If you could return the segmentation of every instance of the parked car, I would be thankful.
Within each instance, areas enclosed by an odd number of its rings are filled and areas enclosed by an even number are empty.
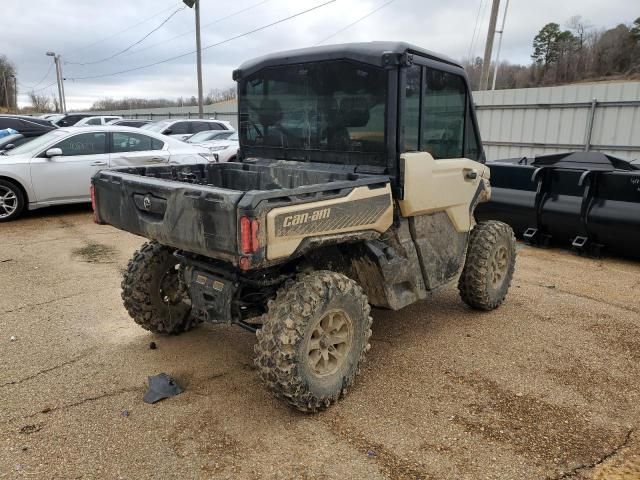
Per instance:
[[[218,137],[212,140],[199,143],[197,145],[208,148],[210,152],[214,154],[217,162],[231,162],[235,161],[239,150],[239,140],[237,132],[231,132],[229,135],[222,139]]]
[[[119,118],[121,119],[112,120],[107,123],[107,125],[115,125],[133,127],[139,128],[152,122],[151,120],[139,119],[131,119]]]
[[[217,139],[218,140],[226,139],[227,138],[235,133],[235,131],[225,130],[209,130],[196,133],[190,136],[183,141],[194,144],[199,144]]]
[[[37,118],[33,117],[12,115],[0,115],[0,130],[9,129],[7,128],[13,129],[27,138],[32,138],[37,137],[56,129],[56,127],[47,120]]]
[[[202,131],[213,130],[234,130],[233,126],[228,121],[201,119],[171,119],[169,120],[162,120],[150,123],[142,127],[144,129],[178,138],[182,140],[186,139],[191,135]]]
[[[65,117],[65,114],[56,113],[54,114],[45,114],[37,117],[42,119],[47,120],[52,123],[55,124],[55,122]]]
[[[92,126],[105,125],[112,121],[121,119],[123,117],[110,115],[111,116],[95,116],[87,117],[83,118],[76,122],[74,126],[78,127],[83,126]]]
[[[0,152],[4,150],[9,150],[31,140],[31,138],[25,136],[19,133],[16,133],[0,138]]]
[[[55,120],[55,124],[59,127],[66,127],[75,125],[79,121],[84,118],[95,116],[91,114],[74,113],[72,114],[66,114],[61,118]]]
[[[189,144],[152,132],[144,132],[132,127],[109,126],[89,127],[83,129],[68,127],[57,129],[16,148],[0,153],[0,222],[16,219],[26,209],[34,209],[51,205],[90,202],[89,180],[100,169],[111,167],[207,163],[216,161],[213,155],[205,148]]]

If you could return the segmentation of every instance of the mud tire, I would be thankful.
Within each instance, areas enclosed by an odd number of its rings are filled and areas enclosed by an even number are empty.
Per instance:
[[[254,348],[256,355],[254,362],[264,383],[275,395],[302,412],[317,412],[325,409],[347,393],[347,389],[352,385],[370,347],[371,327],[372,321],[368,300],[362,289],[356,282],[341,274],[329,271],[317,271],[309,274],[304,274],[289,282],[278,291],[275,299],[268,303],[268,312],[262,316],[262,328],[257,331],[257,343]],[[312,336],[317,333],[317,326],[330,315],[332,325],[334,314],[348,320],[351,341],[334,373],[319,376],[314,370],[309,350]]]
[[[129,262],[121,284],[122,290],[121,294],[125,308],[136,323],[145,329],[158,334],[175,335],[188,331],[201,323],[191,315],[191,304],[185,289],[178,288],[175,293],[175,299],[167,302],[162,287],[166,275],[180,275],[175,270],[179,260],[173,255],[173,249],[153,241],[146,243],[135,253]]]
[[[496,221],[488,221],[477,224],[472,230],[467,251],[465,265],[459,280],[458,287],[462,299],[466,304],[475,309],[488,311],[496,308],[502,304],[506,296],[511,283],[515,267],[516,255],[516,241],[513,231],[509,225]],[[500,257],[500,261],[495,260]]]

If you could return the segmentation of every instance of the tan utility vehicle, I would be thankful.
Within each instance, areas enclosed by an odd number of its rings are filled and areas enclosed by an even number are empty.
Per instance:
[[[92,188],[96,220],[152,239],[135,254],[122,281],[124,305],[137,323],[155,333],[178,334],[204,322],[236,324],[258,333],[255,363],[264,382],[276,395],[302,411],[319,411],[337,400],[351,386],[370,346],[371,326],[370,305],[396,310],[423,299],[436,290],[457,280],[462,300],[478,310],[491,310],[503,303],[514,271],[515,241],[510,227],[498,222],[474,223],[474,206],[490,197],[490,186],[467,80],[461,65],[433,53],[404,43],[375,42],[321,47],[274,54],[248,62],[233,73],[238,86],[240,161],[236,163],[103,170],[94,177]]]

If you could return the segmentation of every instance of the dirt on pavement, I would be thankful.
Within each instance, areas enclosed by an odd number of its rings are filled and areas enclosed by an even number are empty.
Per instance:
[[[130,256],[144,239],[95,223],[85,206],[35,212],[16,222],[0,225],[0,478],[110,478],[423,479],[640,479],[640,264],[616,259],[587,259],[559,250],[541,250],[520,246],[516,275],[506,303],[493,313],[474,312],[463,305],[453,286],[425,301],[398,312],[375,310],[371,352],[357,384],[346,398],[325,413],[304,415],[278,401],[262,387],[252,366],[254,335],[235,326],[207,325],[178,337],[155,336],[137,327],[125,312],[120,299],[120,278]],[[142,402],[148,375],[169,372],[185,389],[185,393],[150,406]]]

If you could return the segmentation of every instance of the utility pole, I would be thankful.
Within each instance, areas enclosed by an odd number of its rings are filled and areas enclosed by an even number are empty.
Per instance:
[[[196,38],[197,60],[197,73],[198,95],[198,106],[199,118],[203,118],[204,114],[203,107],[203,93],[202,70],[201,42],[200,27],[200,0],[184,0],[182,2],[190,8],[194,8],[195,12]]]
[[[3,73],[3,82],[4,102],[6,107],[9,108],[10,106],[9,93],[8,93],[6,77],[4,71]]]
[[[500,0],[493,0],[489,25],[485,47],[484,57],[481,76],[480,86],[480,90],[487,90],[488,86],[490,69],[490,65],[497,20],[500,2]]]
[[[16,75],[12,75],[14,83],[14,104],[15,112],[18,113],[18,102],[17,97],[18,99],[17,90],[17,79]]]
[[[66,100],[66,96],[64,88],[64,79],[62,69],[62,64],[61,55],[57,55],[59,72],[60,78],[60,84],[62,95],[62,105],[63,113],[66,114],[67,112]]]
[[[201,46],[200,23],[200,0],[195,0],[195,10],[196,32],[197,61],[198,92],[198,106],[199,118],[203,118],[203,99],[202,64]]]
[[[496,85],[496,81],[499,67],[499,61],[502,41],[503,39],[506,17],[509,4],[509,0],[506,0],[505,7],[503,15],[501,29],[497,31],[500,35],[496,56],[492,86],[491,90],[495,90]]]
[[[61,82],[62,84],[62,78],[60,74],[59,59],[57,55],[53,51],[49,51],[45,54],[54,58],[54,62],[56,67],[56,74],[58,90],[59,98],[59,113],[64,113],[63,106],[63,96]]]

